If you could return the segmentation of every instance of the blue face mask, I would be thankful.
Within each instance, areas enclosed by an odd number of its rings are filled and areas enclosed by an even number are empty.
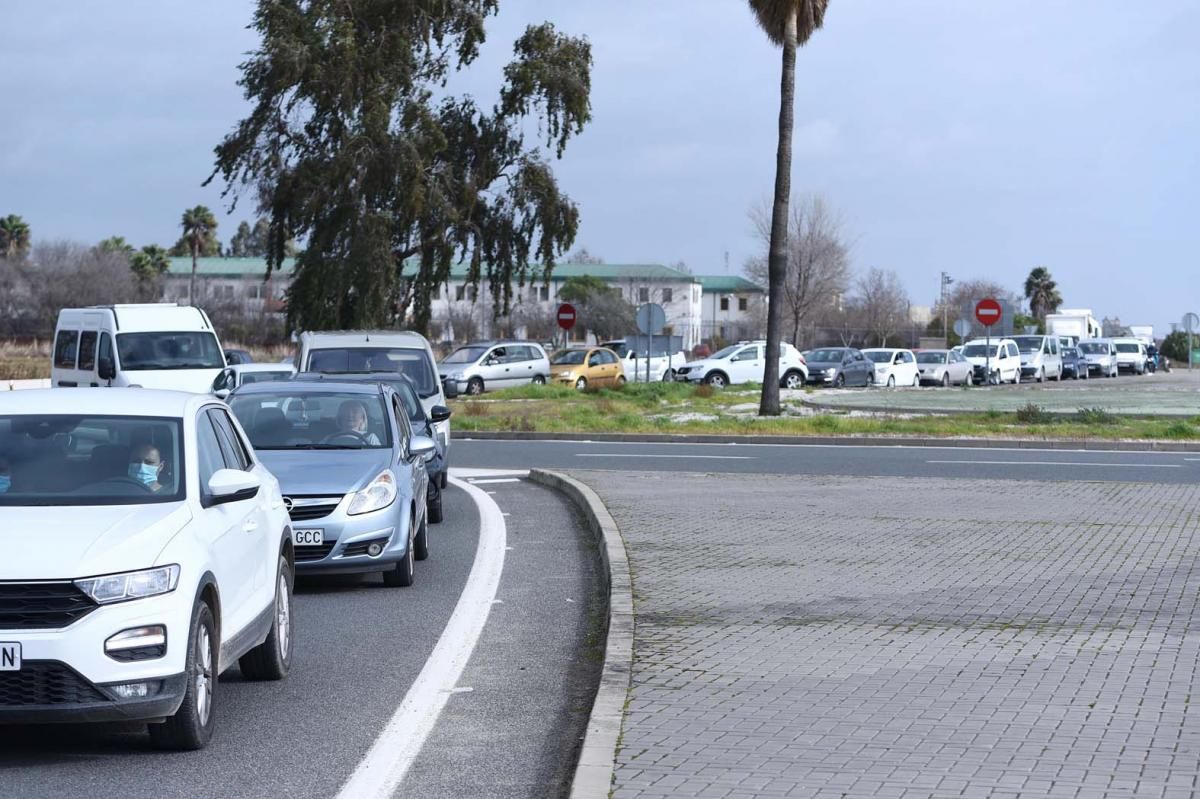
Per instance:
[[[158,480],[158,467],[138,462],[129,463],[128,471],[128,475],[133,479],[137,480],[148,487]]]
[[[6,493],[10,490],[12,481],[10,475],[0,475],[0,494]]]

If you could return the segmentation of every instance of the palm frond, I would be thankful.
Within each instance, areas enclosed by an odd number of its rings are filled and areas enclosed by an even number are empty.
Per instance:
[[[822,27],[829,0],[749,0],[750,6],[759,24],[772,42],[777,45],[783,45],[789,18],[795,14],[797,22],[797,45],[802,46],[809,40],[815,31]]]

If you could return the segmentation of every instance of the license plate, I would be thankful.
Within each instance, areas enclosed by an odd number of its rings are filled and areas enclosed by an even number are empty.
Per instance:
[[[323,530],[307,530],[293,530],[293,537],[295,545],[300,546],[321,546],[324,542]]]
[[[22,663],[22,651],[20,643],[0,643],[0,672],[9,671],[20,671]]]

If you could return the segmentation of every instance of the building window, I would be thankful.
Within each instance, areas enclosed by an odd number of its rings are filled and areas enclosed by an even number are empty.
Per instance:
[[[729,311],[729,298],[724,296],[720,298],[720,311]]]
[[[673,292],[671,288],[663,288],[661,291],[661,302],[665,304],[671,302],[673,297]]]
[[[455,286],[455,297],[456,301],[461,301],[465,299],[466,293],[466,284]]]
[[[645,287],[640,287],[638,290],[638,301],[642,303],[649,302],[650,298],[650,292],[649,288]]]
[[[744,312],[748,310],[748,299],[745,297],[738,297],[738,310]]]
[[[549,286],[542,286],[537,289],[538,295],[539,300],[544,302],[549,300]]]

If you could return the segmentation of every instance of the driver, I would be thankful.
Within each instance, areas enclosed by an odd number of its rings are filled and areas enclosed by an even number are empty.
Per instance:
[[[159,481],[165,465],[160,452],[154,445],[145,444],[134,448],[128,468],[128,476],[147,487],[151,492],[159,492],[163,487]]]
[[[370,446],[380,446],[380,440],[374,433],[369,431],[368,424],[368,416],[366,406],[359,400],[346,400],[340,405],[337,416],[339,433],[347,433],[354,434],[360,437]]]

